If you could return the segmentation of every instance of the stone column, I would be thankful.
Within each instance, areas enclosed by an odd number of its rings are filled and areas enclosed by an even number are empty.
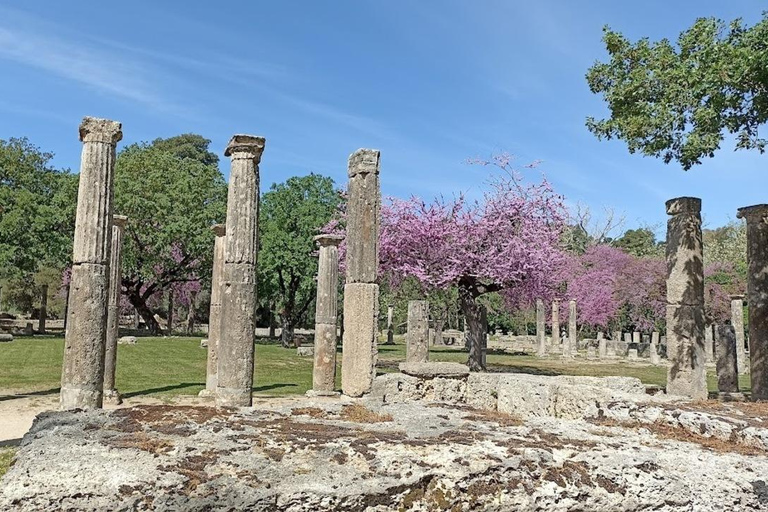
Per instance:
[[[393,305],[388,305],[387,312],[387,340],[385,344],[390,345],[394,344],[394,340],[393,317]],[[437,340],[438,343],[442,344],[442,340]]]
[[[79,129],[82,148],[71,277],[70,303],[64,353],[60,398],[61,409],[84,408],[98,408],[102,406],[109,270],[113,189],[116,143],[122,139],[121,124],[115,121],[86,117],[82,122]]]
[[[686,396],[696,399],[704,399],[708,397],[706,378],[704,340],[704,290],[701,218],[701,200],[697,198],[682,197],[666,201],[666,211],[668,215],[666,258],[667,262],[667,298],[666,317],[669,366],[667,380],[667,394]]]
[[[314,348],[313,383],[313,390],[318,393],[327,394],[332,394],[335,388],[338,302],[339,264],[338,247],[343,238],[339,235],[324,234],[314,237],[315,242],[319,245],[319,258],[317,284]]]
[[[215,396],[218,383],[218,353],[222,327],[221,310],[223,279],[223,271],[225,256],[225,246],[226,224],[218,224],[211,227],[215,237],[213,253],[212,275],[208,329],[207,364],[206,371],[206,387],[198,395],[202,397],[210,397]]]
[[[716,327],[711,324],[705,325],[704,340],[705,359],[707,363],[714,363],[714,340],[713,329]]]
[[[427,362],[429,358],[429,340],[428,336],[429,314],[429,303],[425,300],[408,301],[407,333],[406,336],[406,362]]]
[[[638,348],[637,345],[641,344],[641,333],[635,330],[632,334],[632,343],[637,346],[634,348]]]
[[[265,138],[248,135],[234,135],[225,150],[225,155],[231,158],[230,182],[228,190],[224,261],[222,276],[221,305],[221,333],[217,349],[218,360],[216,404],[220,406],[250,406],[252,402],[254,359],[256,292],[256,281],[258,240],[259,164],[265,143]]]
[[[716,363],[718,382],[718,390],[721,395],[727,395],[739,392],[738,381],[738,373],[736,347],[736,332],[732,325],[725,324],[718,326],[716,340],[716,355],[717,359]]]
[[[736,355],[739,374],[743,374],[747,373],[748,367],[746,363],[745,341],[744,330],[744,307],[743,302],[744,296],[740,295],[731,296],[731,323],[735,330],[736,348]]]
[[[568,334],[569,348],[568,353],[570,358],[578,352],[577,323],[576,316],[577,318],[576,304],[576,300],[569,300],[569,313]],[[564,355],[566,352],[564,347],[564,349]]]
[[[599,359],[605,359],[607,356],[607,343],[605,338],[603,332],[599,332],[597,336],[598,348],[598,355]]]
[[[659,333],[654,331],[651,335],[650,348],[649,346],[650,360],[651,364],[656,365],[660,364],[660,357],[658,349],[659,345]]]
[[[560,343],[560,331],[559,308],[559,300],[552,300],[552,313],[551,317],[552,323],[552,339],[551,344],[555,345]]]
[[[738,217],[746,219],[747,231],[747,258],[748,264],[747,299],[749,310],[749,353],[752,396],[752,400],[768,400],[768,204],[763,204],[738,209]]]
[[[547,352],[546,347],[546,329],[544,305],[543,301],[540,299],[536,299],[536,330],[537,352],[537,357],[545,357]]]
[[[127,217],[120,215],[114,215],[112,220],[111,237],[110,276],[107,309],[107,328],[105,348],[105,364],[103,389],[104,399],[107,403],[116,404],[122,403],[121,397],[116,388],[115,381],[117,346],[119,335],[119,304],[122,274],[121,270],[122,254],[122,240]]]
[[[371,391],[378,354],[377,345],[378,330],[379,288],[377,283],[379,260],[380,192],[379,172],[380,152],[376,150],[361,149],[350,155],[348,166],[349,180],[347,210],[347,224],[346,283],[344,287],[344,327],[342,365],[342,392],[350,396],[360,396]]]
[[[49,286],[45,284],[41,286],[41,304],[39,312],[38,325],[38,334],[46,334],[47,305],[48,297],[48,292]]]

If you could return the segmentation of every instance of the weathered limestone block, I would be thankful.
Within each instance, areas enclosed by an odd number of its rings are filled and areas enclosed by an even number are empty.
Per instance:
[[[608,347],[607,340],[601,336],[598,339],[598,355],[599,359],[604,359],[608,357]]]
[[[735,330],[736,342],[736,355],[739,374],[745,374],[748,370],[747,360],[745,350],[744,313],[744,306],[743,301],[744,297],[741,295],[733,295],[731,298],[731,323]]]
[[[738,209],[738,217],[746,219],[747,229],[747,256],[748,266],[747,295],[749,311],[749,335],[751,394],[752,400],[768,400],[768,204],[763,204]]]
[[[137,341],[137,337],[133,336],[123,336],[118,339],[118,344],[136,345]]]
[[[737,359],[736,348],[736,332],[732,325],[718,325],[716,340],[717,371],[718,383],[718,389],[721,394],[730,394],[739,392]]]
[[[408,303],[407,331],[406,336],[406,362],[412,363],[426,362],[429,358],[429,303],[425,300],[416,300]]]
[[[379,176],[380,152],[376,150],[361,149],[349,156],[348,169],[349,181],[347,211],[347,234],[346,283],[375,283],[378,277],[379,251],[378,241],[380,220],[380,187]]]
[[[701,200],[697,198],[683,197],[667,201],[666,209],[668,216],[666,257],[667,261],[667,337],[668,343],[667,354],[671,364],[668,370],[667,383],[668,394],[687,396],[696,399],[707,399],[707,393],[705,365],[706,361],[704,345],[704,288],[701,219]]]
[[[221,311],[224,263],[225,259],[226,229],[226,224],[218,224],[211,227],[214,234],[214,243],[210,301],[207,345],[208,349],[206,371],[206,387],[198,395],[205,397],[214,396],[218,385],[218,353],[222,327]]]
[[[265,138],[249,135],[234,135],[224,152],[231,160],[230,180],[228,190],[224,259],[221,292],[221,326],[217,352],[218,359],[216,401],[218,406],[249,406],[253,403],[251,393],[253,381],[256,296],[256,279],[258,244],[259,165],[265,144]]]
[[[377,284],[361,283],[347,283],[344,288],[344,338],[342,358],[342,392],[349,396],[359,396],[370,391],[375,374],[375,368],[378,354],[377,345],[378,328],[377,324],[378,314],[378,298],[379,288]]]
[[[546,337],[546,327],[544,305],[543,301],[541,299],[537,299],[536,304],[536,330],[537,352],[537,357],[545,357],[547,352]]]
[[[103,389],[104,393],[104,399],[107,403],[118,404],[122,403],[121,397],[116,388],[115,379],[117,348],[119,333],[119,302],[121,289],[122,271],[122,242],[127,216],[113,215],[112,230],[110,268],[110,278],[107,311],[107,328],[105,350],[105,365]]]
[[[651,342],[649,350],[650,354],[650,360],[651,364],[656,365],[660,364],[659,345],[659,332],[653,332],[651,338]]]
[[[2,333],[0,333],[0,342],[10,342],[14,339],[12,334]]]
[[[628,351],[628,356],[627,354],[628,359],[634,361],[638,360],[638,349],[634,348],[630,348]]]
[[[109,267],[115,154],[117,142],[122,139],[121,124],[114,121],[85,117],[80,126],[80,139],[83,143],[80,171],[73,251],[73,261],[66,335],[60,397],[61,409],[84,408],[98,408],[102,406],[109,278]]]
[[[313,390],[329,392],[335,389],[338,299],[339,264],[338,247],[343,238],[338,235],[320,235],[313,238],[319,247],[318,281],[316,302],[313,377]]]
[[[714,335],[713,331],[716,327],[708,323],[705,327],[704,338],[704,342],[705,358],[707,363],[711,363],[714,362]]]
[[[400,372],[413,376],[424,378],[435,378],[439,377],[450,378],[458,378],[467,376],[469,373],[469,369],[467,365],[459,363],[445,362],[408,362],[399,364]]]
[[[300,346],[296,348],[297,356],[302,357],[313,357],[314,355],[314,347],[310,346]]]
[[[467,379],[467,404],[473,407],[488,410],[496,410],[499,388],[499,376],[494,374],[471,372]]]

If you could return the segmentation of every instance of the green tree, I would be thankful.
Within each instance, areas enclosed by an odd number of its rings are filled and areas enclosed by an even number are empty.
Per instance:
[[[273,304],[280,319],[282,328],[281,341],[286,348],[292,343],[295,327],[309,320],[314,312],[310,308],[314,301],[316,292],[317,250],[313,238],[331,219],[341,201],[341,197],[332,179],[314,174],[306,176],[289,178],[285,183],[275,184],[261,197],[259,227],[260,242],[259,263],[259,288],[263,303]]]
[[[738,275],[745,281],[747,277],[746,242],[746,225],[744,221],[738,220],[718,228],[703,230],[703,250],[704,262],[706,266],[716,263],[723,263],[731,265]]]
[[[621,249],[628,253],[638,257],[648,257],[650,256],[659,257],[663,255],[663,250],[661,245],[657,243],[653,231],[647,228],[629,229],[620,237],[612,242],[613,246]]]
[[[626,141],[630,153],[640,152],[649,156],[662,157],[666,164],[676,159],[686,171],[700,162],[703,157],[712,157],[727,133],[736,135],[736,149],[755,149],[762,153],[766,147],[766,139],[758,137],[758,128],[768,121],[768,11],[756,25],[748,28],[738,19],[728,24],[715,18],[700,18],[687,30],[681,33],[675,46],[666,38],[654,43],[645,38],[633,43],[620,33],[605,27],[603,39],[611,59],[608,63],[597,62],[589,69],[586,77],[592,93],[602,95],[610,110],[610,118],[598,120],[588,116],[587,128],[600,139],[617,138]]]
[[[0,279],[27,279],[42,266],[64,268],[71,259],[78,176],[49,166],[53,155],[42,151],[25,138],[13,139],[0,140]]]
[[[218,158],[207,150],[209,141],[199,136],[189,134],[167,139],[158,139],[151,143],[134,144],[124,148],[117,157],[115,176],[115,213],[128,216],[124,243],[122,284],[128,299],[140,314],[151,331],[156,332],[160,328],[154,317],[154,308],[158,307],[163,293],[178,284],[210,280],[214,237],[209,226],[225,220],[227,190],[225,181],[216,164]]]

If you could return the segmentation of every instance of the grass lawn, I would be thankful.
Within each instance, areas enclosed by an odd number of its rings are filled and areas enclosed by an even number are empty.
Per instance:
[[[119,345],[116,382],[120,392],[128,397],[142,395],[194,395],[204,388],[205,379],[206,350],[199,348],[200,338],[139,338],[137,345]],[[0,344],[0,394],[11,394],[16,391],[57,393],[60,384],[63,338],[18,338],[12,342]],[[508,371],[552,375],[560,374],[597,376],[618,375],[638,377],[643,383],[664,386],[666,378],[666,368],[622,363],[596,363],[582,360],[566,361],[557,356],[543,359],[532,356],[489,351],[487,359],[491,370]],[[253,390],[257,394],[267,396],[301,394],[312,387],[312,358],[297,357],[295,349],[285,349],[278,345],[258,343],[256,347],[256,359]],[[401,343],[393,346],[379,345],[380,371],[397,371],[396,363],[405,359],[405,346]],[[430,353],[431,360],[465,362],[468,354],[460,350],[448,347],[432,347]],[[710,391],[716,391],[715,370],[710,370],[708,381]],[[741,383],[743,389],[748,389],[749,379],[743,375]]]

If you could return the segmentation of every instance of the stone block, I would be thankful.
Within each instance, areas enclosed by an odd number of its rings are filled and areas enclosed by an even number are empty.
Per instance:
[[[118,344],[131,345],[135,345],[137,342],[137,337],[135,336],[123,336],[118,339]]]
[[[0,342],[10,342],[14,339],[12,334],[11,334],[4,333],[0,334]]]
[[[342,362],[342,390],[345,395],[358,397],[370,391],[375,375],[375,368],[377,359],[378,317],[378,285],[365,283],[347,283],[344,287],[344,328]]]
[[[297,347],[297,356],[302,357],[312,357],[314,354],[314,347],[312,346],[299,346],[301,347]]]
[[[473,407],[488,410],[496,410],[497,406],[499,382],[499,376],[487,373],[470,373],[467,379],[467,404]]]
[[[434,362],[412,363],[399,363],[399,370],[404,374],[425,378],[447,377],[452,378],[459,378],[469,375],[469,369],[467,365],[459,363],[445,362]]]

